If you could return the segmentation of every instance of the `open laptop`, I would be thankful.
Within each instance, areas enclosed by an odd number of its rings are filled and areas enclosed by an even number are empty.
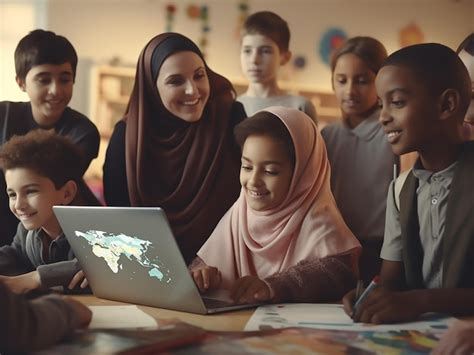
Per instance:
[[[103,298],[125,302],[201,314],[209,314],[258,306],[256,305],[237,305],[232,303],[228,297],[219,292],[206,296],[201,295],[190,274],[170,228],[165,213],[161,208],[99,207],[53,206],[53,208],[65,235],[87,278],[94,295]]]

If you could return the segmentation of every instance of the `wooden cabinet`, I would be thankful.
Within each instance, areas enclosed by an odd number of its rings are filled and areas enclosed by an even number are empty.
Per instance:
[[[340,110],[335,96],[333,92],[324,91],[318,90],[310,86],[289,82],[279,82],[279,87],[291,94],[303,96],[311,100],[316,109],[320,129],[327,124],[333,122],[341,118]],[[234,79],[230,78],[231,81],[238,95],[244,93],[247,88],[247,81],[242,78],[236,78]]]
[[[134,83],[135,71],[134,67],[97,66],[91,69],[90,104],[90,118],[96,125],[101,136],[101,140],[98,157],[93,160],[85,175],[85,177],[88,183],[101,186],[102,176],[102,167],[105,160],[105,155],[108,142],[113,130],[115,123],[123,117],[125,112]]]
[[[135,67],[125,67],[99,66],[92,69],[91,88],[91,95],[90,99],[91,105],[91,118],[97,126],[102,137],[109,138],[113,130],[115,123],[122,118],[125,112],[134,83],[135,71]]]

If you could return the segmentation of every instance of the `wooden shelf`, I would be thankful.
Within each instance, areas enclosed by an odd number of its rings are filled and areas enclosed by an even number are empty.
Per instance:
[[[306,97],[312,102],[315,107],[317,114],[320,128],[324,127],[327,124],[339,120],[341,116],[340,109],[335,96],[334,93],[322,90],[308,85],[304,85],[292,82],[284,81],[279,81],[278,84],[280,88],[292,94]],[[242,77],[237,78],[231,78],[229,79],[232,83],[238,95],[243,93],[247,90],[248,82]]]

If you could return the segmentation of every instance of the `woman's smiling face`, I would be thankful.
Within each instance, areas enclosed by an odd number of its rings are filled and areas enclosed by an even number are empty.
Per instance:
[[[209,98],[210,90],[210,85],[204,62],[196,53],[189,51],[184,51],[170,55],[163,63],[159,71],[156,83],[158,93],[166,109],[172,114],[188,122],[195,122],[201,119],[205,106]]]

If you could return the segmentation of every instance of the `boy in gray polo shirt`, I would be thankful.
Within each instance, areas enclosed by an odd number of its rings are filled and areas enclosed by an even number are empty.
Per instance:
[[[454,51],[440,44],[429,43],[406,47],[389,56],[376,78],[377,92],[383,103],[380,119],[395,154],[399,155],[414,151],[418,151],[419,159],[411,172],[407,175],[400,192],[395,187],[400,183],[392,182],[388,193],[385,235],[381,255],[383,262],[380,278],[380,286],[369,294],[354,311],[352,306],[355,298],[353,290],[344,297],[344,307],[355,321],[378,323],[413,321],[426,312],[465,314],[474,312],[474,303],[470,302],[474,297],[474,222],[471,212],[474,205],[474,191],[471,184],[474,179],[474,142],[463,142],[462,127],[464,116],[469,105],[471,86],[467,70]]]
[[[92,202],[84,192],[81,167],[82,151],[69,139],[45,130],[33,130],[26,134],[13,137],[0,148],[0,167],[5,175],[10,209],[19,221],[16,234],[11,245],[0,246],[0,281],[16,293],[25,293],[33,290],[61,286],[73,288],[76,283],[69,285],[73,277],[80,269],[79,265],[53,211],[53,205],[82,205]]]

